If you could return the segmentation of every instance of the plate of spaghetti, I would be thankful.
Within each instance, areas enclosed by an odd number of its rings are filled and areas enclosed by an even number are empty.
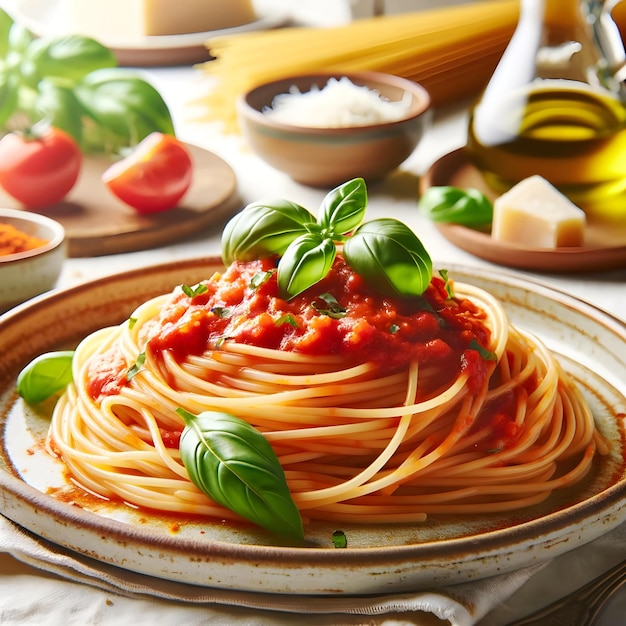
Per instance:
[[[364,182],[355,179],[331,192],[316,217],[294,203],[254,204],[243,209],[225,228],[222,257],[192,259],[135,270],[39,297],[0,318],[0,422],[1,426],[0,483],[4,515],[37,535],[67,549],[131,571],[179,582],[238,591],[330,595],[400,592],[482,578],[547,559],[594,539],[626,520],[626,325],[608,314],[545,285],[492,269],[451,267],[433,269],[427,253],[411,231],[393,219],[364,221]]]

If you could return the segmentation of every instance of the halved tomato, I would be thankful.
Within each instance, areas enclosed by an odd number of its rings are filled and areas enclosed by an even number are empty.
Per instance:
[[[109,167],[102,175],[102,180],[110,191],[121,200],[141,214],[159,212],[176,207],[191,185],[193,172],[193,163],[188,148],[173,135],[153,132],[138,144],[129,155]]]

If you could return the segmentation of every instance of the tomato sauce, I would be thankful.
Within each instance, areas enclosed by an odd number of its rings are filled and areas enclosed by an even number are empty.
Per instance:
[[[466,371],[477,386],[484,383],[486,371],[485,360],[474,348],[489,346],[490,332],[485,326],[485,314],[470,301],[449,297],[444,279],[435,276],[422,296],[407,298],[383,296],[371,289],[362,278],[351,270],[339,254],[326,278],[288,301],[280,297],[276,278],[276,259],[235,262],[223,272],[204,282],[206,290],[190,297],[178,286],[164,306],[159,317],[144,327],[141,338],[148,352],[154,355],[167,350],[181,361],[187,356],[219,348],[222,342],[230,341],[284,351],[293,351],[310,355],[341,355],[350,365],[373,361],[382,371],[389,372],[405,367],[414,359],[422,365],[435,364],[447,370],[451,379],[461,370]],[[93,372],[93,391],[100,393],[115,392],[115,386],[124,383],[113,366],[107,381],[107,372]]]
[[[190,354],[197,354],[226,340],[268,348],[314,355],[344,355],[349,362],[374,362],[388,370],[397,369],[416,359],[422,364],[452,357],[457,361],[473,340],[483,347],[489,343],[489,331],[484,326],[485,314],[470,302],[449,298],[443,279],[435,277],[421,298],[385,297],[375,292],[338,256],[330,272],[324,279],[289,301],[279,297],[274,260],[268,259],[245,263],[236,261],[224,273],[205,283],[208,290],[191,298],[178,289],[163,311],[160,320],[149,329],[145,338],[152,351],[170,350],[179,360]]]
[[[528,397],[536,388],[539,382],[534,374],[522,383],[486,402],[482,407],[473,430],[488,429],[488,435],[477,445],[480,449],[489,452],[496,452],[514,447],[524,432],[524,427],[516,422],[517,407],[526,403]],[[497,387],[502,383],[497,372],[490,380],[490,387]],[[511,355],[505,354],[504,359]]]
[[[118,394],[123,387],[127,384],[127,372],[129,368],[122,354],[115,348],[111,348],[96,359],[91,361],[88,366],[86,378],[86,388],[90,396],[95,399],[108,395],[113,395]]]
[[[510,448],[514,446],[522,433],[522,427],[515,422],[517,399],[520,389],[514,389],[487,403],[482,408],[475,429],[477,430],[483,427],[489,429],[489,435],[477,445],[482,451],[495,452]]]

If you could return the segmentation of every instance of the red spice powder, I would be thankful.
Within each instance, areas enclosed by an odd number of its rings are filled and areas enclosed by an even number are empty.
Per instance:
[[[32,250],[48,243],[46,240],[33,236],[23,232],[11,224],[5,223],[0,223],[0,256],[13,254]]]

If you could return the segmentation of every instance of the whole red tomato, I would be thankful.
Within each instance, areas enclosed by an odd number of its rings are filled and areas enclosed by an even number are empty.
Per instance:
[[[176,207],[191,185],[193,169],[192,159],[186,146],[172,135],[154,132],[140,142],[128,156],[110,166],[102,175],[102,179],[110,191],[121,200],[143,214],[163,211]]]
[[[0,185],[7,193],[26,206],[34,208],[53,204],[63,199],[75,185],[82,165],[82,154],[78,145],[74,139],[62,130],[52,127],[47,127],[43,130],[20,133],[9,133],[0,139]]]

